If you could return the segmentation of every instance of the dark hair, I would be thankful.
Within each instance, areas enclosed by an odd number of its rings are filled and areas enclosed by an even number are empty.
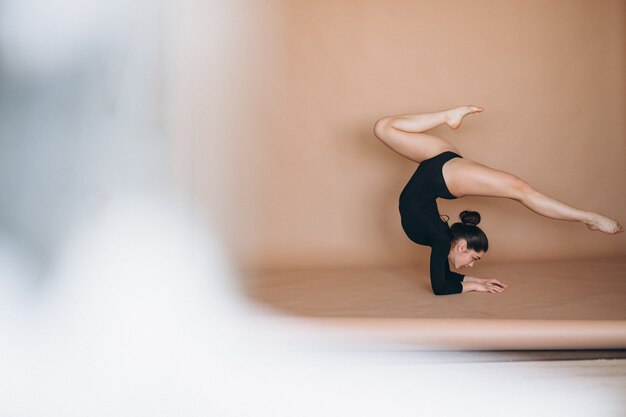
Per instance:
[[[477,225],[480,223],[481,217],[479,213],[474,211],[466,210],[459,214],[460,222],[455,223],[450,227],[450,231],[453,241],[457,241],[463,239],[467,241],[467,248],[472,249],[478,252],[484,251],[487,252],[488,248],[488,240],[485,234]]]

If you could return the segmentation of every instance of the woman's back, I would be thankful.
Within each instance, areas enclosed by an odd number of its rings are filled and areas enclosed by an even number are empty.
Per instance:
[[[455,199],[446,186],[442,173],[442,167],[448,160],[462,156],[450,151],[446,151],[421,163],[403,190],[400,196],[399,208],[402,220],[402,225],[408,237],[417,244],[432,246],[432,235],[438,233],[447,233],[449,229],[448,224],[441,219],[436,202],[436,198]]]

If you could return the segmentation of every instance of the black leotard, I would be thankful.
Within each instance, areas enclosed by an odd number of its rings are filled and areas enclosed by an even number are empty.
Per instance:
[[[461,156],[451,151],[447,151],[421,162],[400,195],[399,207],[403,228],[408,237],[415,243],[431,247],[430,268],[431,285],[435,295],[441,295],[461,293],[464,275],[450,271],[448,259],[451,242],[450,228],[447,223],[441,219],[436,202],[436,198],[455,199],[446,186],[442,172],[442,166],[449,160]]]

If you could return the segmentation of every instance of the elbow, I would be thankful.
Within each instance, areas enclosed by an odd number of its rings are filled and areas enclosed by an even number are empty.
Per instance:
[[[445,286],[437,285],[433,286],[432,287],[433,293],[438,296],[445,295],[449,294],[448,293],[446,290]]]
[[[448,285],[444,284],[434,285],[432,287],[433,293],[437,296],[450,295],[454,294],[461,293],[463,292],[463,288],[461,284],[460,284],[458,289],[456,285]]]

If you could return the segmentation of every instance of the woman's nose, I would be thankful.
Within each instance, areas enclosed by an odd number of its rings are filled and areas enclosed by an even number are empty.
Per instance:
[[[474,263],[474,261],[468,264],[469,267],[473,267]]]

